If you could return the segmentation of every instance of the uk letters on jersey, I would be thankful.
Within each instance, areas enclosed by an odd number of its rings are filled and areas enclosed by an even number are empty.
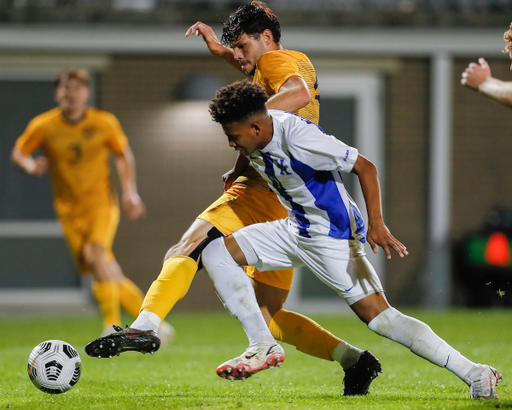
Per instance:
[[[262,176],[275,192],[286,209],[298,235],[308,237],[318,234],[327,235],[341,239],[354,239],[364,242],[365,228],[361,213],[344,187],[342,173],[351,171],[358,156],[358,151],[333,137],[325,134],[318,126],[296,115],[276,110],[268,110],[273,119],[274,133],[271,142],[263,149],[253,153],[249,158],[253,166]]]

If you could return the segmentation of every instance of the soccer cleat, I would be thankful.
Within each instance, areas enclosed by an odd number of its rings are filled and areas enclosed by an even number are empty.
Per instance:
[[[128,325],[124,330],[119,326],[113,325],[115,333],[99,338],[87,344],[85,348],[86,353],[90,356],[100,358],[111,358],[127,351],[137,351],[143,353],[153,353],[159,349],[161,343],[156,333],[150,330],[146,331],[129,328]]]
[[[470,397],[477,399],[494,399],[499,397],[496,391],[496,387],[502,379],[502,375],[495,369],[489,366],[485,366],[480,374],[476,379],[471,382],[470,387]]]
[[[366,395],[369,393],[369,387],[372,382],[378,375],[378,373],[382,373],[382,368],[378,359],[369,351],[364,351],[357,362],[349,368],[345,370],[344,385],[343,396]]]
[[[256,373],[269,368],[272,369],[275,367],[281,367],[285,359],[284,349],[278,344],[270,346],[257,346],[248,348],[242,355],[226,362],[219,366],[216,371],[218,376],[232,381],[236,380],[240,380],[244,381]]]

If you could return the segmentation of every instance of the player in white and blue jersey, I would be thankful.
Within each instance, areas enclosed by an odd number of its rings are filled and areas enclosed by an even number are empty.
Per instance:
[[[326,136],[319,127],[293,114],[265,109],[266,95],[262,87],[243,80],[221,89],[209,106],[213,120],[221,124],[231,146],[249,159],[253,167],[259,172],[279,198],[289,215],[286,219],[247,226],[226,237],[215,240],[203,251],[203,262],[225,307],[239,319],[249,339],[249,348],[241,355],[219,366],[220,371],[240,377],[248,377],[261,370],[281,364],[285,356],[282,348],[271,335],[260,311],[250,281],[241,266],[252,265],[261,272],[306,265],[325,283],[336,290],[363,322],[376,333],[404,345],[416,354],[439,366],[452,371],[470,387],[470,396],[476,398],[497,398],[496,387],[501,377],[497,370],[487,365],[473,363],[435,334],[429,326],[413,318],[406,316],[388,304],[379,278],[366,258],[363,245],[366,239],[375,253],[380,245],[390,259],[392,247],[402,258],[408,254],[405,246],[392,235],[383,222],[380,191],[376,167],[356,150],[330,136]],[[341,176],[348,171],[358,175],[368,211],[368,229],[366,233],[359,210],[346,191]]]

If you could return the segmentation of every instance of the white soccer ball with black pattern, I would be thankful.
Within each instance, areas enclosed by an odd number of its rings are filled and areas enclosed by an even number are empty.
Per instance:
[[[28,360],[28,374],[33,384],[41,391],[51,394],[58,394],[63,393],[71,389],[79,380],[81,373],[81,359],[76,349],[68,343],[60,340],[48,340],[37,345],[32,351]]]

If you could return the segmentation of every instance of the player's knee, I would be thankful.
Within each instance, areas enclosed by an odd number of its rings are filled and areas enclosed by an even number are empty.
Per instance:
[[[172,257],[181,256],[187,256],[193,259],[197,262],[202,252],[207,245],[215,239],[224,236],[216,227],[212,228],[204,235],[196,231],[194,235],[186,235],[175,245],[169,249],[165,256],[164,262],[165,261]]]
[[[89,243],[84,246],[83,257],[85,263],[89,266],[94,266],[99,263],[100,259],[105,257],[105,252],[103,246],[97,243]]]
[[[189,237],[187,238],[183,238],[176,244],[169,249],[166,254],[164,260],[166,260],[172,257],[181,256],[189,256],[194,250],[206,237],[206,236],[202,237],[198,237],[194,238]]]

